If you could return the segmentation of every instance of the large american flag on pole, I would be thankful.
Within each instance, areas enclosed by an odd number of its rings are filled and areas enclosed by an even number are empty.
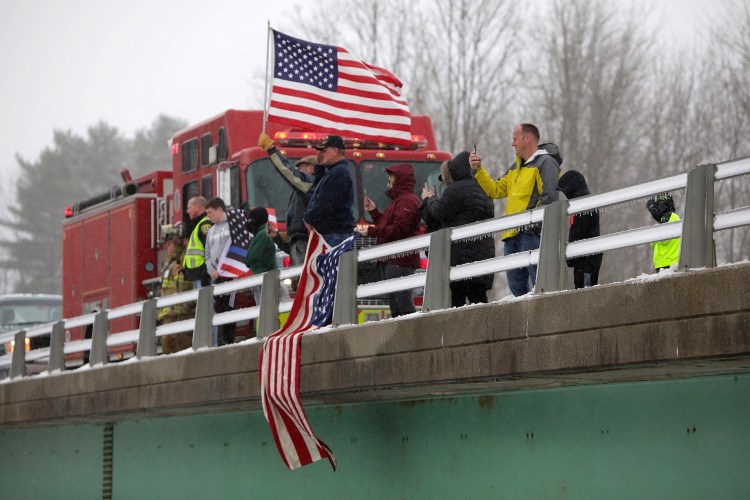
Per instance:
[[[346,136],[405,146],[411,144],[411,118],[408,105],[401,95],[402,82],[388,70],[362,62],[342,47],[312,43],[273,30],[274,63],[272,92],[268,115],[269,121]]]
[[[301,401],[299,389],[300,375],[301,343],[303,334],[331,322],[336,279],[341,254],[351,249],[358,234],[354,235],[331,249],[323,238],[313,229],[310,234],[303,270],[290,314],[284,326],[265,340],[260,358],[260,379],[263,410],[282,458],[289,469],[294,469],[327,457],[335,471],[336,467],[335,457],[329,447],[315,435],[308,421]]]

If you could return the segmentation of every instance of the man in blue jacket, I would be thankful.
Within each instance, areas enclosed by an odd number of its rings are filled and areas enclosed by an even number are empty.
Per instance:
[[[354,202],[353,183],[345,155],[345,145],[343,139],[338,136],[329,136],[320,144],[315,146],[318,151],[314,175],[315,179],[312,189],[313,193],[303,217],[307,228],[314,228],[330,246],[336,246],[354,233],[353,200]]]

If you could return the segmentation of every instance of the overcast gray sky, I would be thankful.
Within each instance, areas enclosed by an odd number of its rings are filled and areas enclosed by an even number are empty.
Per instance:
[[[267,21],[277,27],[296,3],[280,0],[127,0],[0,0],[0,66],[2,73],[0,80],[0,174],[16,170],[15,153],[34,161],[44,147],[52,144],[53,129],[70,129],[83,136],[86,128],[101,119],[130,136],[136,129],[148,127],[160,112],[196,123],[229,108],[247,109],[262,106],[262,75],[265,68]],[[721,0],[635,0],[653,6],[647,22],[660,25],[668,38],[687,39],[705,22]],[[339,15],[334,22],[345,22],[345,15]]]

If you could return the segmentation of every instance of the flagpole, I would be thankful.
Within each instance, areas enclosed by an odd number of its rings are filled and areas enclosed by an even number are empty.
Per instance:
[[[270,38],[272,35],[272,31],[269,18],[268,23],[267,50],[265,80],[264,97],[264,108],[263,123],[262,132],[265,133],[266,131],[266,125],[268,117],[268,75],[269,71],[270,51]]]

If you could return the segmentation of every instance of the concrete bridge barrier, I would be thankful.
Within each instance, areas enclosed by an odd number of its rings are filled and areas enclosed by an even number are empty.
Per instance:
[[[301,392],[305,405],[417,399],[454,394],[472,394],[619,382],[668,379],[749,372],[750,368],[750,264],[745,263],[698,271],[671,273],[585,289],[525,297],[502,302],[413,315],[403,318],[335,329],[304,336],[301,372]],[[136,418],[260,409],[258,366],[260,341],[250,341],[235,345],[77,370],[47,377],[29,377],[0,385],[0,429],[88,422],[111,422]]]

